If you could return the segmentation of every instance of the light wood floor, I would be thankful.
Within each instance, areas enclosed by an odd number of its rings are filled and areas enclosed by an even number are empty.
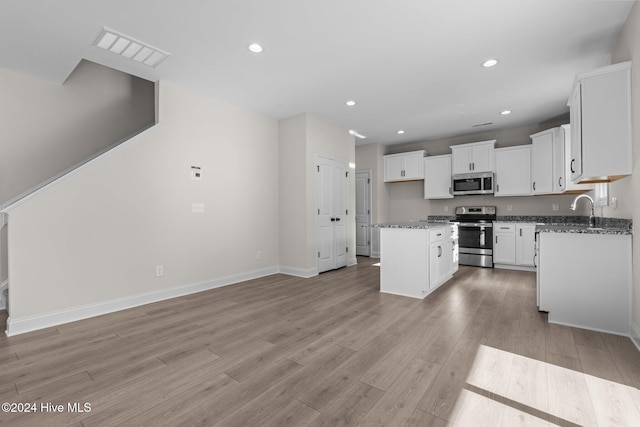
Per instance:
[[[38,413],[0,413],[0,425],[48,426],[57,425],[97,426],[150,425],[299,426],[382,425],[386,426],[503,425],[640,425],[640,354],[627,338],[549,324],[535,305],[535,277],[533,273],[462,267],[454,279],[423,301],[379,293],[379,270],[369,258],[358,258],[359,265],[304,279],[278,275],[14,337],[0,337],[0,402],[36,402]],[[68,413],[67,403],[90,403],[91,412]],[[64,404],[64,413],[42,413],[42,403]],[[0,322],[5,320],[7,312],[0,312]]]

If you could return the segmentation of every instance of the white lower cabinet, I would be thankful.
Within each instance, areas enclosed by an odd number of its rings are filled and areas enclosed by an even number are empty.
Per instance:
[[[535,224],[523,224],[517,223],[515,235],[516,241],[516,266],[535,267]]]
[[[515,223],[506,223],[496,222],[494,225],[494,237],[493,260],[494,264],[506,264],[515,265],[516,261],[515,252],[516,252],[515,233]]]
[[[380,292],[418,298],[423,298],[450,279],[452,275],[457,269],[457,231],[454,226],[448,224],[435,228],[380,228]]]
[[[529,270],[533,271],[534,267],[535,245],[535,224],[529,223],[497,222],[494,225],[494,237],[493,260],[495,268],[500,268]]]
[[[450,234],[445,228],[439,229],[431,230],[429,234],[429,240],[430,244],[429,249],[429,289],[432,290],[444,283],[450,277],[451,269],[452,257],[450,253]]]

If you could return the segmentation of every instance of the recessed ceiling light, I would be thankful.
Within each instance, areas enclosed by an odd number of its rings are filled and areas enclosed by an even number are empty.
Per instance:
[[[507,115],[511,114],[512,111],[510,110],[505,110],[500,113],[503,115]]]
[[[354,130],[349,130],[349,133],[354,136],[361,139],[366,139],[366,136],[363,135],[359,133]]]
[[[346,105],[352,107],[350,106],[355,106],[356,104],[357,103],[353,100],[349,100],[345,102]]]
[[[404,134],[406,132],[403,130],[398,130],[396,133],[400,135]]]
[[[260,44],[256,43],[253,43],[248,46],[248,48],[249,50],[254,53],[259,53],[263,52],[264,49],[263,48]]]
[[[94,44],[96,46],[137,62],[143,63],[151,67],[155,67],[170,55],[169,53],[137,40],[131,37],[104,27]]]
[[[488,59],[490,60],[486,60],[483,64],[483,67],[487,68],[495,66],[498,62],[498,60],[494,59]]]

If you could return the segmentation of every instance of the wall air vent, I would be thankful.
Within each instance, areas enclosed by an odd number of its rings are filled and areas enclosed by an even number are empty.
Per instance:
[[[96,46],[127,58],[154,68],[170,55],[168,52],[163,51],[148,44],[139,41],[131,37],[104,27],[94,44]]]

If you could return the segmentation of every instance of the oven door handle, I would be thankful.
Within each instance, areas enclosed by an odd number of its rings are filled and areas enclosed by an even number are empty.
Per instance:
[[[451,223],[457,224],[459,226],[458,227],[479,228],[493,228],[493,223],[491,222],[481,222],[483,223],[475,222],[468,222],[452,221]]]

